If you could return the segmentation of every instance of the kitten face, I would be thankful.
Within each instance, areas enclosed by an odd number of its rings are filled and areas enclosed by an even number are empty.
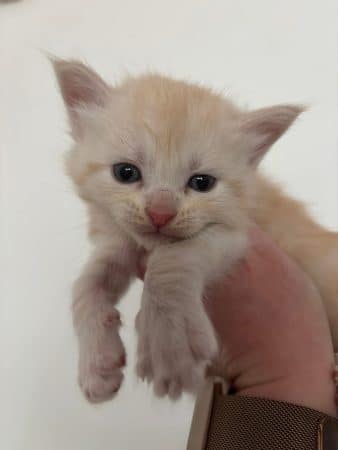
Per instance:
[[[284,132],[299,113],[300,108],[288,106],[275,107],[250,113],[242,113],[228,101],[206,89],[155,75],[150,75],[128,80],[117,88],[110,88],[92,71],[79,63],[56,61],[54,65],[69,114],[76,145],[70,152],[67,165],[69,173],[77,185],[79,193],[84,199],[100,208],[115,223],[142,243],[166,241],[189,238],[212,224],[221,224],[230,229],[245,227],[248,205],[255,166],[270,145]]]

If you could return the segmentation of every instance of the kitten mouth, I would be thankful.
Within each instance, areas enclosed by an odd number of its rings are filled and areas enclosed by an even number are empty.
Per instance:
[[[176,235],[175,233],[170,233],[170,231],[159,227],[160,228],[155,228],[143,230],[141,230],[142,235],[145,236],[153,237],[159,239],[163,238],[172,239],[180,239],[181,237]]]
[[[162,239],[166,239],[178,241],[176,240],[183,240],[188,238],[190,236],[181,236],[183,235],[175,232],[175,231],[168,229],[167,230],[160,228],[156,228],[158,229],[145,230],[141,233],[145,236],[153,237],[153,238],[161,240]]]
[[[155,229],[146,231],[143,232],[144,235],[159,236],[169,237],[165,232],[158,228],[159,229]]]
[[[169,227],[158,227],[143,225],[137,226],[137,232],[142,236],[151,238],[156,239],[183,240],[191,237],[191,234],[187,233],[183,233],[182,230],[176,230]]]

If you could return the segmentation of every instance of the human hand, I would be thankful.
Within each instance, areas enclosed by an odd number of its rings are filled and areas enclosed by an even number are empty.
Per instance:
[[[334,358],[330,333],[324,308],[318,292],[309,277],[265,234],[255,226],[250,232],[250,247],[244,261],[238,264],[231,275],[226,277],[208,293],[205,303],[206,309],[216,329],[222,349],[220,363],[223,372],[231,382],[238,395],[262,397],[293,403],[313,408],[332,415],[336,415],[335,402],[335,388],[333,380]]]

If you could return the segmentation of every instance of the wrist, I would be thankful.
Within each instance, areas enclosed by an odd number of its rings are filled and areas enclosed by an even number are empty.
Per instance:
[[[311,408],[332,416],[336,416],[335,387],[332,370],[328,367],[326,371],[313,370],[312,372],[307,370],[273,380],[241,388],[237,391],[237,395],[253,397],[257,397],[286,402],[305,407]]]

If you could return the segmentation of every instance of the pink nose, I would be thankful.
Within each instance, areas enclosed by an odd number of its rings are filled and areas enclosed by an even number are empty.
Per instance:
[[[176,215],[177,214],[172,212],[170,213],[159,212],[154,210],[149,209],[148,208],[147,213],[151,220],[153,224],[157,227],[162,227],[172,220]]]

